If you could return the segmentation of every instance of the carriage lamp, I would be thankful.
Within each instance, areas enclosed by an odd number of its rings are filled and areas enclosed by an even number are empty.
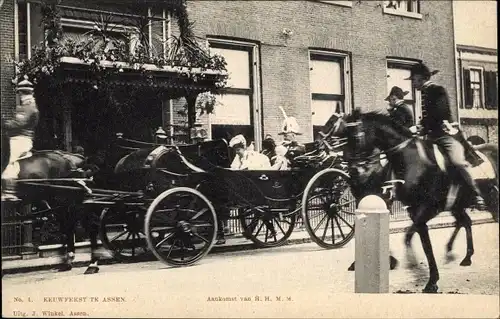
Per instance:
[[[116,133],[117,140],[118,139],[122,139],[123,137],[123,133],[120,132]]]
[[[165,144],[165,140],[167,139],[167,135],[165,131],[164,131],[162,127],[159,127],[155,133],[155,143],[158,144]]]

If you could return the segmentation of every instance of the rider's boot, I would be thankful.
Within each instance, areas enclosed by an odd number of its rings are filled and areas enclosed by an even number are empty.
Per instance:
[[[478,210],[485,210],[487,209],[485,201],[481,195],[481,192],[478,187],[474,180],[467,170],[464,168],[458,168],[459,171],[466,185],[470,187],[473,191],[474,195],[473,193],[474,198],[472,200],[472,207],[473,207]]]

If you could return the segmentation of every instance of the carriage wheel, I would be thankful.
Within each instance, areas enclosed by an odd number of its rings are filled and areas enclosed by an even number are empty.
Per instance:
[[[146,236],[143,230],[144,212],[138,208],[134,209],[117,210],[111,207],[103,210],[100,217],[100,223],[99,232],[100,238],[105,248],[110,251],[113,256],[119,260],[128,262],[137,261],[148,252]]]
[[[254,208],[244,210],[242,214],[239,215],[240,222],[243,228],[244,236],[252,241],[259,247],[277,247],[283,245],[290,236],[293,231],[296,221],[296,214],[293,210],[281,211],[275,211],[271,208],[254,207]]]
[[[177,266],[185,266],[193,264],[208,254],[215,242],[217,233],[217,219],[214,208],[207,198],[197,190],[185,187],[178,187],[163,192],[152,202],[147,211],[144,228],[146,233],[148,246],[157,258],[168,265]]]
[[[355,199],[350,190],[349,183],[349,176],[342,171],[333,168],[324,170],[318,173],[310,180],[305,189],[302,201],[302,213],[303,221],[312,240],[320,246],[328,249],[341,247],[348,243],[354,236],[355,203]]]

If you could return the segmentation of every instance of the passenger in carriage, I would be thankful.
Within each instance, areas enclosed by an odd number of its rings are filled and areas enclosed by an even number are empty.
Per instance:
[[[274,140],[270,134],[267,134],[264,139],[262,143],[262,147],[263,149],[261,153],[267,156],[272,164],[273,164],[273,159],[276,155],[275,148],[276,148],[276,144]]]
[[[231,170],[270,170],[271,168],[270,162],[267,156],[252,150],[248,149],[245,137],[241,134],[236,136],[230,140],[229,146],[235,150],[236,155],[231,165]]]
[[[39,120],[39,113],[33,93],[33,84],[26,78],[18,83],[16,90],[19,95],[20,102],[16,107],[13,119],[7,120],[2,119],[2,125],[7,131],[10,138],[9,144],[10,146],[10,156],[8,165],[2,174],[2,181],[5,182],[5,194],[2,194],[2,198],[9,200],[15,200],[18,198],[12,193],[15,193],[14,184],[12,180],[18,178],[18,173],[16,170],[16,163],[21,156],[29,154],[33,146],[34,132]]]
[[[296,136],[302,134],[300,128],[297,121],[295,117],[288,117],[282,107],[281,109],[285,118],[282,124],[282,129],[279,135],[283,135],[283,141],[281,144],[282,148],[278,147],[276,149],[277,157],[276,155],[276,160],[273,166],[277,169],[284,170],[289,169],[290,163],[296,157],[305,153],[305,146],[301,144],[296,141]]]

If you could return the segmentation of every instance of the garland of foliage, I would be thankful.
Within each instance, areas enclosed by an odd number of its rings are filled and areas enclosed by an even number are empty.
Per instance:
[[[89,31],[86,38],[77,41],[70,39],[63,40],[63,33],[60,20],[61,16],[59,5],[61,0],[47,0],[42,3],[42,25],[46,31],[46,43],[35,47],[31,58],[17,64],[19,77],[27,76],[35,85],[35,93],[45,95],[60,91],[61,81],[61,57],[72,57],[80,59],[89,64],[89,68],[94,84],[92,88],[109,92],[110,97],[114,89],[113,85],[109,78],[124,71],[121,62],[133,67],[147,84],[153,86],[155,80],[150,71],[144,68],[144,64],[153,64],[160,68],[165,66],[176,67],[182,67],[183,75],[195,82],[204,77],[203,71],[208,70],[221,71],[221,75],[216,77],[213,86],[207,89],[210,94],[220,94],[221,89],[227,85],[226,64],[225,59],[219,55],[210,55],[208,47],[200,45],[193,33],[193,25],[189,20],[185,0],[164,0],[161,4],[172,13],[178,24],[180,32],[180,36],[170,39],[170,49],[166,57],[150,55],[149,48],[152,44],[138,42],[132,54],[129,49],[129,44],[124,41],[111,38],[104,26],[95,25],[93,30]],[[198,107],[209,113],[213,111],[216,97],[210,98],[205,97],[198,102]],[[101,61],[112,61],[112,67],[103,67]],[[201,69],[202,73],[192,73],[193,68]]]

